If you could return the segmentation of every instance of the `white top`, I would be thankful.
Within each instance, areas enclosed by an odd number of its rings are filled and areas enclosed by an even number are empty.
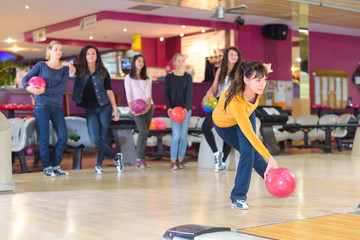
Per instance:
[[[225,76],[224,80],[224,84],[222,85],[219,84],[218,86],[217,97],[218,97],[226,90],[230,87],[231,83],[229,80],[229,76]]]
[[[131,78],[129,74],[125,75],[125,79],[124,83],[127,100],[128,103],[135,101],[133,100],[141,99],[145,101],[146,103],[148,98],[152,98],[152,81],[150,75],[147,80],[139,80]],[[151,99],[151,104],[153,104],[153,102]]]

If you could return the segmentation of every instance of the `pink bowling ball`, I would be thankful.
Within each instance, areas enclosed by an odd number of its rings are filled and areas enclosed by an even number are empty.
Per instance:
[[[38,76],[33,76],[35,77],[30,78],[28,82],[28,85],[33,86],[41,87],[44,88],[46,87],[46,83],[44,79]]]
[[[293,172],[288,169],[284,168],[278,168],[273,170],[272,170],[267,177],[265,182],[268,192],[275,197],[280,198],[285,198],[291,195],[294,191],[296,187],[296,178]]]
[[[31,146],[25,150],[25,155],[30,156],[34,155],[34,151],[33,146]]]
[[[166,122],[162,119],[157,119],[155,120],[157,128],[158,129],[166,129]]]

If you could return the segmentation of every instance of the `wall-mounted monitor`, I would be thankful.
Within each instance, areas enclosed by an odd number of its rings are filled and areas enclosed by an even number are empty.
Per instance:
[[[122,72],[125,72],[123,73],[128,74],[130,72],[131,68],[132,58],[121,58],[121,68]]]

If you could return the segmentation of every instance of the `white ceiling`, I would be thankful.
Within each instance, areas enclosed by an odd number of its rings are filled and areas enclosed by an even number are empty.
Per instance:
[[[45,54],[45,45],[25,42],[23,40],[25,32],[102,11],[111,11],[135,13],[187,18],[213,20],[214,10],[217,5],[217,1],[198,0],[190,1],[169,1],[174,5],[168,5],[149,3],[156,1],[102,0],[63,0],[59,1],[49,0],[0,0],[0,50],[9,51],[15,45],[24,49],[17,52],[26,59],[33,58],[42,58]],[[201,27],[188,26],[184,29],[181,28],[181,22],[177,25],[146,23],[123,21],[107,20],[97,22],[97,28],[81,31],[79,27],[73,27],[63,30],[47,34],[49,38],[71,39],[89,41],[89,35],[95,36],[93,41],[131,43],[131,36],[134,34],[141,34],[141,36],[150,38],[163,36],[168,37],[175,36],[182,32],[185,34],[200,31]],[[284,23],[291,26],[291,19],[284,19],[282,15],[277,18],[272,18],[248,14],[242,15],[247,24],[262,25],[270,23]],[[314,30],[344,34],[348,34],[360,36],[360,29],[332,26],[317,23],[312,25]],[[140,4],[143,4],[162,7],[150,12],[128,9]],[[64,51],[64,55],[76,55],[79,51],[81,47],[73,46],[63,46]],[[239,14],[233,14],[225,13],[225,19],[216,21],[233,22]],[[230,0],[232,1],[226,1],[226,5],[231,7],[239,5],[242,1]],[[190,5],[193,3],[193,8],[178,6],[173,2],[181,2]],[[14,43],[6,43],[4,40],[10,37],[17,41]],[[123,27],[128,28],[127,32],[122,31]],[[25,9],[25,5],[29,5],[29,9]],[[159,1],[163,3],[168,1]],[[201,5],[201,9],[197,9]]]

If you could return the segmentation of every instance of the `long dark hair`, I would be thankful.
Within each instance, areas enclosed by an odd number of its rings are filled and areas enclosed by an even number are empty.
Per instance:
[[[136,68],[135,64],[136,60],[140,57],[143,59],[144,63],[144,65],[140,72],[140,79],[137,80],[146,80],[148,79],[146,67],[146,64],[144,56],[140,54],[134,56],[132,61],[131,66],[130,74],[129,74],[132,79],[137,79]]]
[[[96,56],[97,56],[95,64],[96,70],[97,71],[103,76],[106,76],[108,73],[102,62],[101,56],[98,50],[95,46],[91,45],[86,45],[86,46],[82,48],[76,60],[75,64],[77,69],[76,72],[76,76],[79,77],[85,77],[86,75],[86,71],[88,67],[87,64],[86,56],[88,49],[94,49],[96,52]]]
[[[243,98],[243,94],[245,90],[246,85],[244,81],[244,77],[249,78],[247,79],[257,78],[261,78],[266,77],[267,79],[268,73],[267,69],[262,63],[253,61],[251,62],[241,62],[236,69],[234,79],[231,84],[226,95],[226,97],[224,109],[226,109],[226,107],[235,96],[235,99],[238,93],[241,93],[241,97]]]
[[[227,74],[228,70],[228,57],[230,50],[231,50],[235,51],[238,55],[238,60],[233,67],[229,75],[229,78],[232,79],[234,78],[234,75],[238,65],[242,60],[242,56],[239,50],[235,47],[230,47],[226,49],[223,56],[220,68],[220,72],[218,82],[220,87],[221,86],[223,85],[225,80],[224,80]]]

